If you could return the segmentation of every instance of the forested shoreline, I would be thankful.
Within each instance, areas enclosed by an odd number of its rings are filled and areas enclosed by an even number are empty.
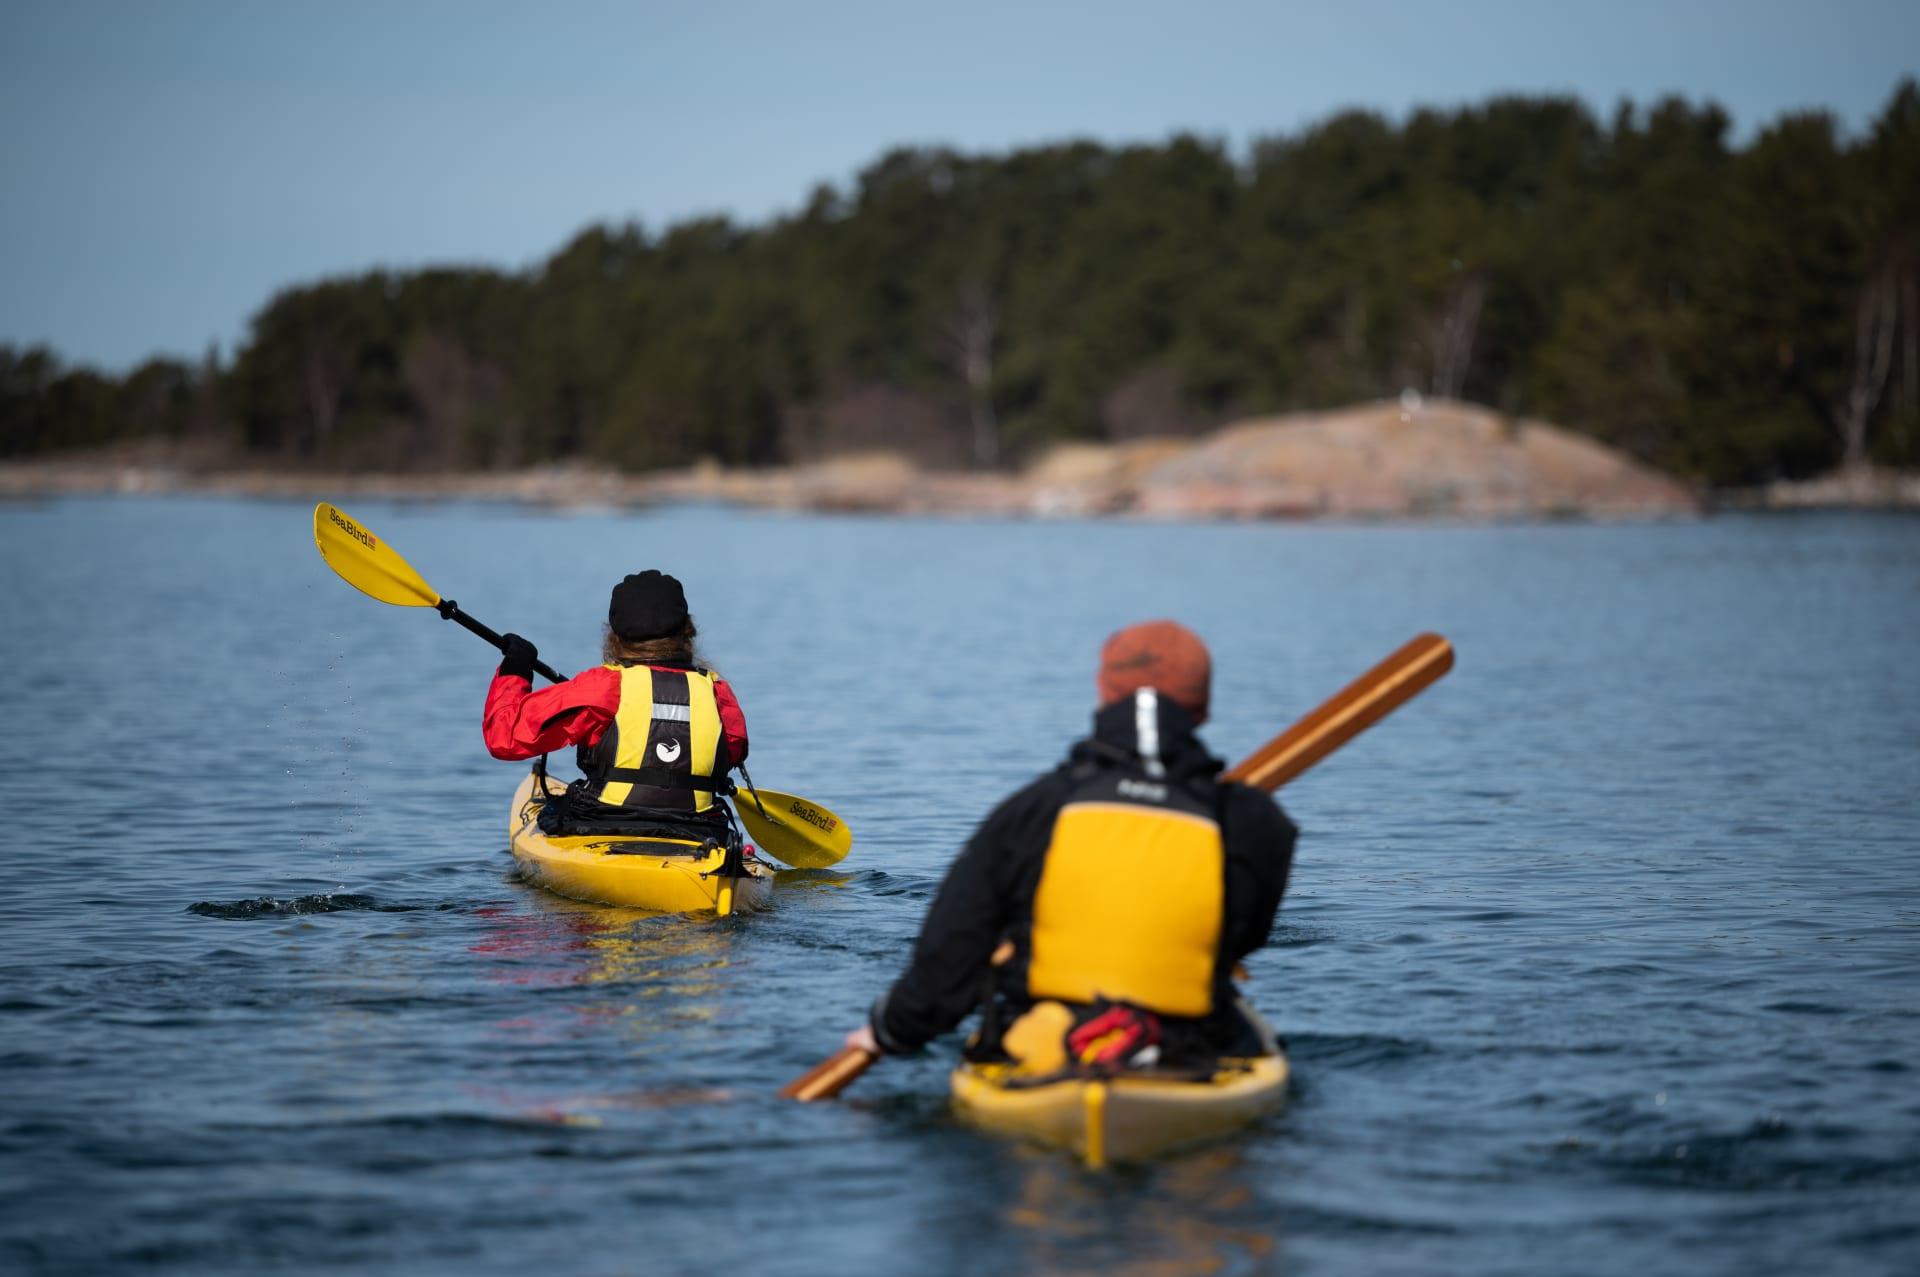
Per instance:
[[[1820,113],[1784,116],[1736,147],[1722,109],[1672,100],[1599,119],[1574,99],[1510,98],[1393,121],[1355,111],[1236,153],[1201,137],[1126,148],[1074,142],[987,156],[919,147],[887,153],[844,189],[822,186],[798,213],[757,226],[706,218],[651,233],[636,225],[590,227],[533,270],[447,269],[368,273],[289,288],[266,302],[230,359],[153,360],[119,377],[65,365],[54,351],[0,346],[0,456],[16,461],[137,442],[218,464],[403,473],[505,469],[572,459],[643,471],[704,461],[760,467],[886,447],[929,466],[1000,467],[1030,459],[1051,442],[1198,433],[1242,417],[1386,398],[1410,390],[1564,424],[1701,485],[1736,486],[1869,466],[1920,466],[1920,89],[1909,79],[1857,138]]]

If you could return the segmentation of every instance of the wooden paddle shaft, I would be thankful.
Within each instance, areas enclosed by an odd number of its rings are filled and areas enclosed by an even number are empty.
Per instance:
[[[784,1087],[779,1091],[780,1098],[809,1102],[832,1098],[866,1071],[878,1059],[873,1053],[854,1047],[844,1047]]]
[[[1453,666],[1453,646],[1440,635],[1428,633],[1417,636],[1290,728],[1223,775],[1224,780],[1239,781],[1271,792],[1289,782],[1444,675]]]

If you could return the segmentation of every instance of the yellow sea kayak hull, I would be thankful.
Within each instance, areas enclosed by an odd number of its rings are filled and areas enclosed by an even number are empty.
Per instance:
[[[724,875],[726,856],[723,850],[701,854],[697,842],[610,835],[550,836],[538,829],[537,816],[541,803],[535,797],[536,777],[529,773],[515,793],[509,817],[510,846],[525,879],[558,894],[577,900],[658,912],[728,914],[765,908],[771,903],[773,869],[750,859],[740,875]],[[549,777],[549,790],[556,793],[565,786]]]
[[[1171,1150],[1228,1135],[1284,1102],[1289,1064],[1282,1053],[1252,1059],[1224,1061],[1211,1079],[1203,1081],[1121,1074],[1105,1079],[1073,1078],[1033,1085],[1011,1085],[1019,1079],[1009,1066],[964,1064],[952,1073],[951,1088],[955,1110],[963,1120],[982,1128],[1069,1149],[1093,1168],[1148,1159]]]

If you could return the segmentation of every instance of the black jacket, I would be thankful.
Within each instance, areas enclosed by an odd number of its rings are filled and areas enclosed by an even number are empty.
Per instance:
[[[953,864],[927,915],[908,970],[873,1008],[869,1019],[879,1045],[890,1054],[911,1051],[954,1027],[980,1005],[991,973],[1001,991],[1017,1001],[1024,997],[1033,906],[1057,814],[1093,770],[1142,768],[1135,744],[1134,702],[1127,698],[1095,714],[1093,736],[1075,746],[1064,763],[1006,800],[985,820]],[[1265,944],[1285,889],[1297,831],[1275,800],[1259,790],[1215,780],[1222,765],[1197,741],[1191,715],[1164,698],[1159,705],[1160,756],[1169,782],[1197,787],[1219,798],[1225,856],[1224,915],[1216,966],[1215,1006],[1225,1009],[1232,1001],[1228,983],[1235,963]],[[1003,940],[1014,941],[1015,958],[994,973],[990,957]]]

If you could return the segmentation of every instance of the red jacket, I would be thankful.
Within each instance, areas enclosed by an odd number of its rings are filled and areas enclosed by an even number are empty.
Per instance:
[[[533,692],[529,678],[497,673],[489,687],[483,715],[483,732],[488,751],[499,760],[522,760],[570,746],[597,744],[616,717],[621,685],[618,671],[604,666],[584,671],[571,680]],[[742,711],[728,683],[715,677],[714,688],[722,731],[723,757],[716,762],[716,775],[747,760],[748,738]]]

